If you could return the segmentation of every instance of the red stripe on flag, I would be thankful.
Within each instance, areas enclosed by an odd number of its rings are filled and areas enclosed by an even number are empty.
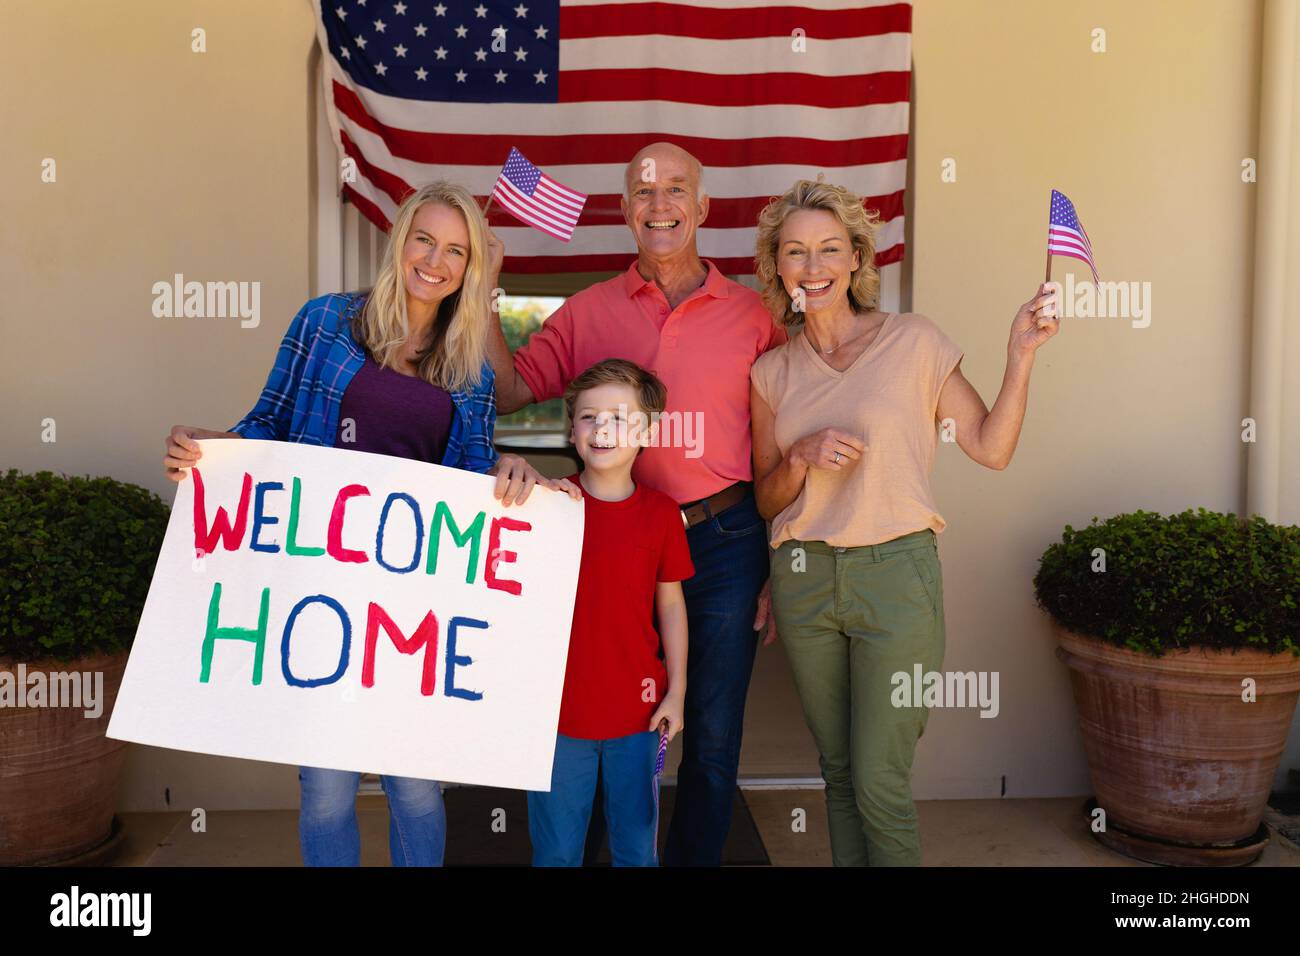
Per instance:
[[[841,10],[819,10],[796,6],[770,7],[758,9],[711,9],[707,6],[657,2],[560,7],[560,37],[571,39],[658,34],[662,35],[722,40],[767,37],[790,38],[794,29],[802,29],[808,38],[833,39],[911,31],[911,5],[906,3]]]
[[[342,191],[347,200],[357,208],[360,213],[379,229],[386,233],[391,229],[391,224],[386,218],[379,207],[363,196],[349,185],[344,185]]]
[[[562,103],[609,101],[643,101],[650,89],[657,100],[723,107],[789,104],[825,108],[837,108],[905,102],[909,99],[910,71],[881,72],[849,77],[826,77],[797,73],[771,73],[718,76],[714,74],[658,68],[604,69],[561,71],[559,78],[558,100]]]
[[[387,195],[395,204],[399,204],[414,188],[400,177],[370,163],[344,131],[340,130],[340,136],[345,154],[355,161],[359,172],[368,180]]]

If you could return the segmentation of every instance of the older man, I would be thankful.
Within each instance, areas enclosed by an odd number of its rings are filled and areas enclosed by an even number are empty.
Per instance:
[[[718,865],[729,827],[740,753],[744,707],[757,641],[756,630],[766,624],[768,557],[764,523],[753,500],[750,434],[749,368],[762,353],[786,341],[756,293],[728,279],[697,253],[696,236],[710,209],[698,160],[674,144],[656,143],[642,149],[627,166],[622,211],[639,253],[626,272],[572,296],[512,358],[498,327],[490,353],[496,375],[498,411],[503,414],[561,395],[568,381],[599,360],[614,357],[630,360],[654,372],[667,386],[668,398],[658,443],[643,449],[633,470],[634,479],[671,495],[680,505],[696,574],[683,583],[690,624],[683,752],[665,856],[667,865]]]

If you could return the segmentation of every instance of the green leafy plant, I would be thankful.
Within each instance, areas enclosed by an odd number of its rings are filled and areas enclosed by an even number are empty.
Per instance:
[[[1077,530],[1067,524],[1061,541],[1050,545],[1043,555],[1034,582],[1037,603],[1068,630],[1159,657],[1168,650],[1193,646],[1224,648],[1256,647],[1275,654],[1288,650],[1300,656],[1300,527],[1275,525],[1256,515],[1248,520],[1199,508],[1166,517],[1145,510],[1113,517]],[[1104,550],[1105,570],[1094,570],[1097,549]]]
[[[158,496],[141,487],[106,478],[60,476],[48,471],[31,474],[10,470],[0,477],[0,658],[25,661],[53,658],[64,661],[98,652],[115,652],[131,646],[168,520],[169,508]]]

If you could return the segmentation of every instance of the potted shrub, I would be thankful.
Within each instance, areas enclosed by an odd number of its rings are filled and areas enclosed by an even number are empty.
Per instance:
[[[65,477],[46,472],[28,475],[10,469],[0,479],[0,710],[0,865],[49,863],[76,858],[107,842],[112,831],[117,781],[126,745],[104,737],[168,519],[168,507],[147,489],[106,478]]]
[[[1069,668],[1097,805],[1105,812],[1105,832],[1096,834],[1109,846],[1153,862],[1233,865],[1251,862],[1265,845],[1256,838],[1300,690],[1300,528],[1274,525],[1257,516],[1248,520],[1200,509],[1167,517],[1144,511],[1120,515],[1078,530],[1067,525],[1062,540],[1046,549],[1034,581],[1038,604],[1051,615],[1059,644],[1057,654]]]

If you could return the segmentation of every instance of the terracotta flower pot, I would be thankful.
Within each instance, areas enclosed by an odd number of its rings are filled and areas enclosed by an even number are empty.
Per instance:
[[[1205,648],[1172,651],[1158,658],[1078,635],[1053,623],[1059,643],[1057,654],[1069,668],[1097,805],[1105,811],[1107,823],[1135,835],[1186,846],[1213,847],[1245,842],[1258,830],[1300,693],[1300,659],[1288,653],[1272,654],[1253,648],[1230,651]],[[1254,702],[1243,702],[1244,679],[1254,680]]]
[[[86,717],[86,707],[0,707],[0,865],[26,865],[56,862],[76,857],[103,843],[110,835],[116,800],[117,783],[127,744],[104,737],[129,653],[111,655],[97,655],[66,662],[47,660],[22,663],[28,679],[37,672],[103,673],[101,712],[96,718]],[[0,659],[0,672],[18,677],[20,662]]]

